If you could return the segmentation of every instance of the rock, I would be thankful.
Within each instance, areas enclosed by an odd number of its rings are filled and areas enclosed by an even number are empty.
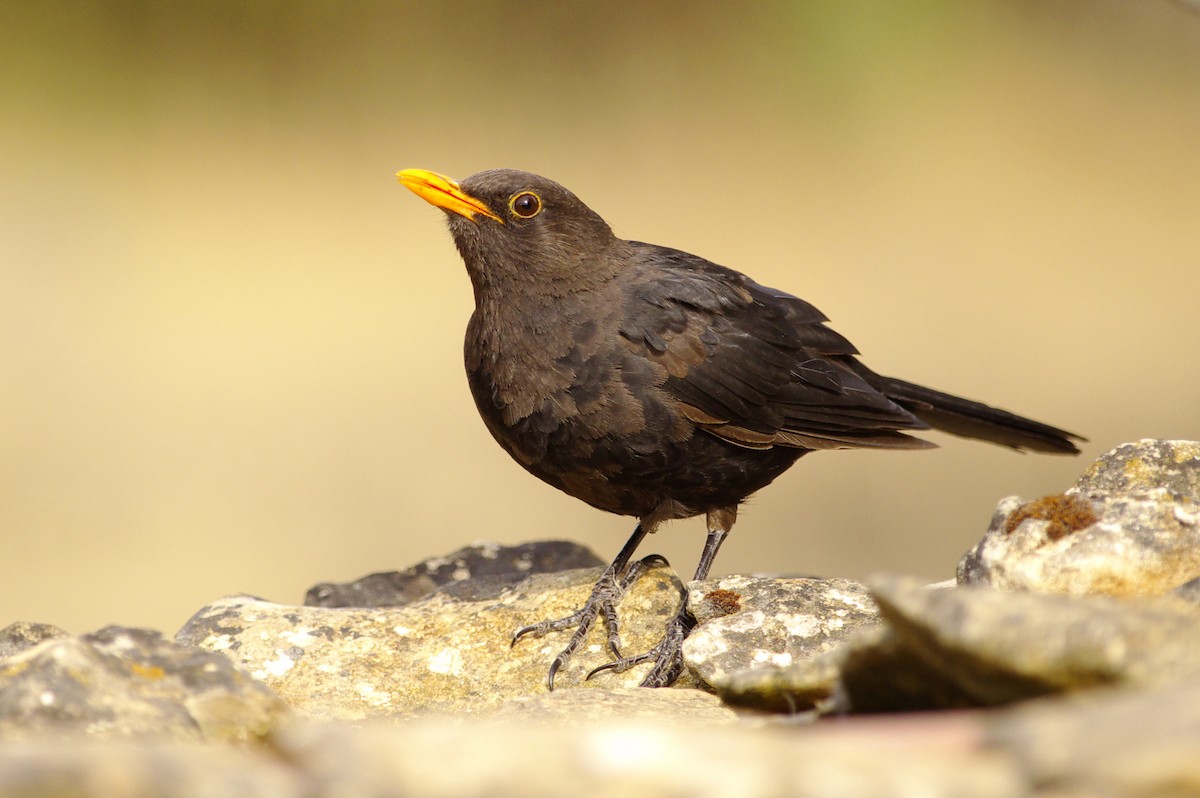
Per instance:
[[[1017,798],[1027,793],[1011,757],[983,746],[985,728],[980,718],[924,718],[903,722],[858,721],[836,729],[752,727],[696,721],[677,723],[658,718],[629,722],[505,718],[501,721],[428,718],[404,724],[296,725],[275,738],[277,757],[265,750],[146,741],[137,743],[33,741],[0,746],[0,795],[24,798],[226,798],[363,798],[488,796],[492,798],[610,798],[616,794],[648,798],[754,796],[889,798],[899,795]]]
[[[512,719],[465,722],[433,718],[390,728],[371,723],[356,729],[302,727],[283,735],[279,746],[290,760],[303,764],[315,794],[366,798],[398,795],[443,798],[486,795],[495,798],[610,798],[621,794],[641,798],[689,798],[847,796],[881,798],[902,795],[1013,798],[1027,794],[1012,760],[1002,753],[982,748],[984,727],[979,718],[925,719],[904,724],[857,721],[852,728],[757,728],[742,724],[672,723],[654,717],[631,722],[571,720],[561,723]]]
[[[567,644],[569,630],[510,645],[513,631],[532,622],[569,615],[584,602],[598,573],[594,568],[531,576],[496,597],[469,600],[440,590],[406,607],[368,609],[285,606],[243,596],[221,600],[199,611],[177,635],[177,642],[224,654],[262,680],[300,714],[318,718],[351,719],[432,711],[474,713],[491,711],[511,697],[544,692],[547,670],[554,655]],[[660,638],[666,623],[678,608],[681,585],[669,568],[651,568],[633,587],[620,606],[623,650],[632,654],[648,648]],[[609,660],[602,628],[595,628],[571,662],[559,672],[556,683],[560,688],[634,686],[641,681],[649,663],[620,674],[606,673],[584,682],[587,671]]]
[[[309,591],[313,602],[389,605],[370,608],[280,605],[245,596],[221,600],[199,612],[170,644],[154,632],[113,627],[76,638],[45,624],[12,624],[0,633],[0,796],[314,798],[318,796],[636,796],[812,795],[1133,796],[1200,793],[1200,576],[1196,528],[1200,514],[1200,443],[1143,440],[1110,451],[1066,493],[1030,502],[1005,500],[986,539],[960,565],[960,586],[937,589],[898,577],[871,579],[868,590],[849,580],[729,578],[692,584],[688,607],[699,623],[684,646],[688,670],[729,702],[697,689],[634,690],[647,666],[584,680],[588,670],[610,659],[602,629],[594,630],[549,695],[544,688],[547,666],[571,635],[566,631],[508,646],[516,627],[571,613],[584,601],[598,572],[595,555],[561,542],[507,549],[483,543],[399,572]],[[633,654],[656,642],[678,605],[680,584],[669,568],[653,568],[621,604],[622,650]],[[819,714],[1013,706],[1005,709],[824,719]],[[589,564],[585,569],[543,574],[564,562]],[[775,717],[733,708],[731,704],[794,714]]]
[[[1117,447],[1103,456],[1065,494],[1026,502],[1014,496],[1001,501],[984,540],[958,564],[958,583],[1060,594],[1130,596],[1163,595],[1200,576],[1200,442],[1145,440]]]
[[[1075,490],[1084,494],[1112,494],[1134,496],[1161,496],[1174,502],[1200,504],[1200,441],[1143,439],[1136,442],[1123,444],[1109,451],[1093,464],[1076,483]]]
[[[309,589],[304,605],[326,607],[376,607],[405,606],[439,590],[470,600],[493,598],[515,583],[530,575],[576,569],[601,567],[606,564],[587,548],[569,541],[539,541],[511,547],[489,542],[476,543],[442,557],[431,558],[404,570],[372,574],[355,581],[341,584],[323,583]]]
[[[1200,578],[1197,578],[1183,584],[1171,592],[1171,595],[1189,602],[1200,604]]]
[[[1102,795],[1116,798],[1200,794],[1200,679],[1143,691],[1097,691],[1064,699],[1034,701],[987,719],[990,743],[1013,753],[1020,765],[1023,778],[1033,788],[1057,795]]]
[[[1200,675],[1200,609],[1172,598],[1124,600],[1096,596],[1078,598],[966,588],[932,591],[909,579],[882,578],[870,581],[871,590],[890,629],[922,660],[945,671],[963,691],[985,705],[1003,703],[1037,694],[1115,684],[1146,685],[1168,684]]]
[[[69,634],[58,627],[47,624],[24,622],[15,622],[0,630],[0,661],[34,646],[46,640],[65,637]]]
[[[636,706],[647,694],[679,708],[708,697],[694,691],[564,691],[534,704],[576,707],[560,717],[533,712],[498,713],[490,717],[424,717],[403,723],[289,724],[274,734],[271,747],[235,747],[162,741],[26,740],[0,745],[0,795],[27,798],[199,798],[203,796],[239,796],[243,798],[387,798],[400,795],[425,798],[578,796],[584,798],[632,795],[642,798],[741,796],[889,798],[904,795],[1009,798],[1037,795],[1127,797],[1196,794],[1200,781],[1200,682],[1141,691],[1109,690],[1031,702],[1011,710],[877,716],[793,726],[748,721],[716,722],[708,712],[660,715],[650,705]],[[622,712],[587,715],[593,696],[607,696]]]
[[[878,712],[997,705],[1059,692],[1077,691],[1104,685],[1157,686],[1200,677],[1200,608],[1173,598],[1126,600],[1103,597],[1072,597],[1000,591],[988,588],[929,589],[912,579],[872,579],[871,594],[879,605],[886,627],[857,635],[848,644],[808,663],[772,671],[742,673],[719,690],[722,697],[734,704],[768,709],[800,711],[814,706],[830,711]]]
[[[40,738],[0,745],[0,796],[7,798],[268,798],[315,798],[315,793],[305,787],[305,774],[282,760],[272,759],[255,749],[147,739],[127,741],[76,740],[65,746],[61,740]]]
[[[897,721],[859,720],[832,727],[787,728],[655,718],[627,721],[504,717],[495,719],[425,718],[402,724],[296,724],[276,736],[274,749],[192,745],[148,740],[135,743],[31,741],[0,746],[0,795],[24,798],[226,798],[392,798],[397,795],[418,798],[536,798],[567,795],[589,798],[629,795],[643,798],[763,796],[886,798],[901,795],[1013,798],[1028,794],[1012,758],[1003,752],[984,747],[986,727],[979,717],[960,716]]]
[[[890,667],[899,661],[892,645],[893,638],[889,630],[881,626],[863,630],[842,645],[815,658],[783,666],[754,668],[732,672],[714,688],[729,705],[797,716],[814,714],[845,714],[851,711],[868,711],[858,705],[862,698],[852,708],[840,684],[850,656],[869,656],[884,657]],[[888,690],[892,689],[896,680],[888,682]],[[897,675],[909,672],[897,670]]]
[[[153,735],[166,740],[248,741],[263,738],[286,713],[286,708],[269,690],[221,656],[177,645],[163,639],[158,632],[109,626],[97,632],[76,637],[52,638],[0,662],[0,739],[19,739],[45,733],[121,738]]]
[[[785,666],[814,658],[840,644],[858,630],[878,623],[878,610],[863,585],[848,579],[776,578],[737,576],[689,585],[689,608],[699,623],[684,643],[685,663],[699,680],[719,690],[734,674],[748,670]]]
[[[513,698],[505,702],[486,719],[490,722],[529,721],[534,720],[567,723],[585,721],[590,724],[602,722],[648,722],[682,726],[687,725],[702,726],[737,723],[738,714],[713,694],[694,689],[649,690],[638,687],[618,687],[607,689],[574,690],[570,689]]]

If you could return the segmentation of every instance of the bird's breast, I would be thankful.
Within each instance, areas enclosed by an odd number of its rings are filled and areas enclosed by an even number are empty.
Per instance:
[[[465,345],[465,360],[469,382],[478,408],[492,434],[522,465],[560,470],[581,464],[602,470],[625,458],[656,456],[664,438],[678,440],[691,436],[692,428],[676,409],[677,403],[663,390],[668,371],[643,355],[620,334],[613,302],[573,303],[565,300],[554,312],[527,313],[515,318],[478,308],[469,325]]]

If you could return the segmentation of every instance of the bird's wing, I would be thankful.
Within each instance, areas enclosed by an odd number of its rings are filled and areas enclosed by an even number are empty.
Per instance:
[[[667,371],[665,389],[679,404],[679,410],[701,428],[732,443],[749,448],[769,448],[777,445],[810,449],[871,447],[878,448],[923,448],[933,445],[897,431],[928,426],[873,388],[849,366],[856,351],[846,339],[824,325],[826,318],[812,305],[786,293],[763,287],[741,274],[683,252],[636,243],[638,274],[629,284],[630,300],[620,331],[630,344]]]

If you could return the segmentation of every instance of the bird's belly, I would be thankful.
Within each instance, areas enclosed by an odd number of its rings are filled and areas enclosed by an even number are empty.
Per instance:
[[[750,494],[764,487],[785,471],[803,454],[804,450],[779,448],[755,450],[735,446],[697,429],[686,441],[666,445],[652,452],[618,446],[609,452],[607,447],[598,447],[600,467],[579,469],[567,473],[562,489],[594,505],[614,513],[660,519],[689,517],[720,508],[735,506]]]
[[[547,483],[599,509],[618,514],[659,519],[688,517],[723,507],[734,506],[746,496],[768,484],[791,465],[805,450],[779,448],[755,450],[732,445],[696,428],[652,397],[643,397],[636,411],[624,407],[625,423],[611,419],[611,414],[565,413],[551,400],[538,410],[517,419],[506,419],[493,386],[472,374],[472,390],[484,422],[501,446],[524,468]],[[642,419],[636,424],[627,424],[630,413]]]

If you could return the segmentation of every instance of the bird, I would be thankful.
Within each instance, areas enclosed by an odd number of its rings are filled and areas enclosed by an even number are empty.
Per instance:
[[[492,168],[459,181],[424,169],[405,169],[396,174],[401,184],[446,214],[450,233],[470,278],[476,304],[465,331],[464,359],[471,395],[490,434],[517,463],[539,479],[600,510],[638,519],[633,534],[597,581],[583,607],[570,615],[517,629],[511,642],[574,628],[568,643],[549,665],[548,689],[599,620],[604,626],[611,658],[586,676],[653,663],[640,683],[648,687],[670,686],[683,672],[682,642],[695,623],[683,601],[656,645],[636,655],[622,655],[615,606],[627,588],[656,558],[633,559],[640,542],[668,520],[705,516],[707,535],[693,579],[704,580],[744,501],[810,452],[834,449],[927,449],[936,445],[909,433],[932,428],[1024,451],[1077,455],[1080,436],[985,404],[877,374],[861,363],[857,350],[816,307],[795,295],[759,284],[745,274],[677,249],[619,238],[605,220],[560,183],[526,171]]]

